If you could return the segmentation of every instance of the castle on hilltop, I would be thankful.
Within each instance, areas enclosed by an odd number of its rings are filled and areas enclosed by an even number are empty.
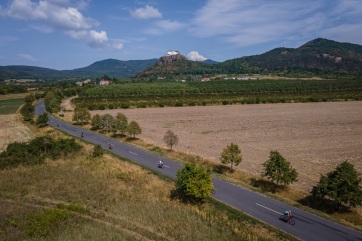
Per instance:
[[[180,54],[180,52],[178,51],[173,50],[169,50],[166,55],[167,56],[171,56]]]

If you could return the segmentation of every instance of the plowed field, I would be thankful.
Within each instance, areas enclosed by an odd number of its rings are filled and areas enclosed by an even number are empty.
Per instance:
[[[333,170],[341,161],[348,160],[354,164],[358,171],[362,173],[362,102],[328,102],[324,103],[267,104],[214,106],[132,109],[92,111],[92,115],[96,113],[102,114],[109,113],[115,115],[119,112],[125,113],[129,120],[136,120],[140,125],[143,132],[138,137],[156,145],[164,146],[163,137],[168,129],[172,130],[179,138],[179,144],[174,149],[198,155],[209,159],[218,162],[220,154],[225,147],[232,142],[238,144],[243,156],[243,162],[237,167],[258,175],[262,170],[261,164],[267,160],[271,150],[277,150],[299,171],[299,182],[293,186],[305,191],[310,191],[311,187],[319,180],[320,175]]]

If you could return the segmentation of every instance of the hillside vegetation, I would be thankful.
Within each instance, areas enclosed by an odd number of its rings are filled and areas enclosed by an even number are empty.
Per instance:
[[[273,73],[285,76],[290,76],[295,77],[320,75],[327,76],[336,76],[354,75],[361,76],[362,72],[362,46],[357,44],[343,43],[325,39],[318,38],[307,43],[296,49],[290,48],[277,48],[263,54],[232,59],[221,63],[212,65],[180,59],[162,65],[162,58],[156,63],[136,76],[136,78],[145,77],[149,78],[163,75],[167,73],[176,75],[215,74],[269,74]]]

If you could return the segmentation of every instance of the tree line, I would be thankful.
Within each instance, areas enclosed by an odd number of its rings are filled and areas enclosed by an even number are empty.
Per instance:
[[[338,211],[344,203],[352,208],[362,204],[362,191],[360,175],[352,164],[347,161],[344,161],[337,166],[335,170],[330,172],[325,175],[321,175],[319,182],[313,187],[310,193],[313,198],[320,202],[327,200],[331,201]],[[199,201],[210,196],[213,190],[211,175],[211,170],[192,164],[186,164],[184,168],[178,171],[176,185],[177,190],[190,199]],[[277,188],[284,187],[297,181],[298,172],[278,151],[274,150],[270,152],[269,159],[262,164],[263,170],[260,177],[265,177],[277,186]],[[241,164],[242,158],[240,149],[237,144],[231,143],[222,152],[220,156],[221,163],[230,165],[230,172],[234,171],[232,167]]]
[[[133,120],[128,124],[128,118],[122,113],[118,113],[115,117],[108,113],[103,115],[95,114],[93,117],[88,110],[84,108],[76,108],[73,115],[73,120],[78,124],[82,125],[87,123],[90,121],[93,130],[97,130],[101,131],[103,130],[109,133],[111,132],[114,134],[126,135],[127,134],[134,138],[138,135],[142,133],[142,129],[137,122]]]

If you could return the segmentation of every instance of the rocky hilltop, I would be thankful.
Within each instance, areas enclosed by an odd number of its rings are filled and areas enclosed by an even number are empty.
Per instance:
[[[177,61],[187,61],[189,60],[178,51],[168,51],[166,55],[162,56],[157,62],[156,64],[159,65],[167,65]]]

